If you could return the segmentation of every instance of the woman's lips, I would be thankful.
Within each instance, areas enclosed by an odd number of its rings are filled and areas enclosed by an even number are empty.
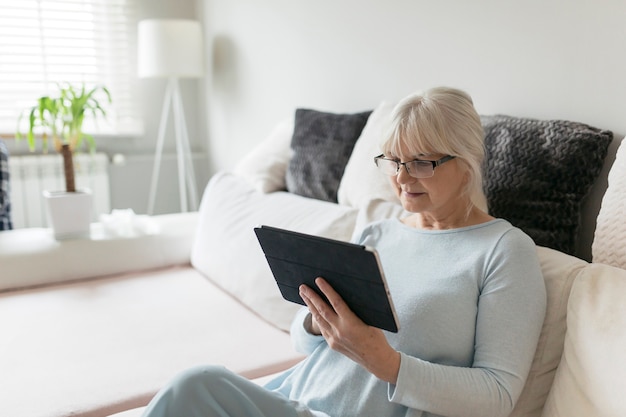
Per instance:
[[[425,194],[426,193],[420,192],[415,192],[403,191],[403,192],[407,197],[414,198],[418,197]]]

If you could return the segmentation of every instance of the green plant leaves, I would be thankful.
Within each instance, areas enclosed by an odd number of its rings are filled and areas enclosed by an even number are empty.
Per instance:
[[[37,98],[37,104],[28,110],[28,122],[27,141],[31,151],[35,150],[35,131],[42,131],[42,146],[45,153],[49,146],[48,139],[51,135],[56,150],[60,152],[60,147],[64,144],[68,144],[72,150],[80,148],[84,138],[90,151],[95,151],[95,141],[93,136],[85,134],[82,130],[85,116],[90,115],[96,118],[101,117],[106,118],[106,112],[97,98],[98,93],[102,93],[108,103],[112,103],[111,94],[106,87],[98,85],[88,89],[84,83],[77,86],[67,83],[58,85],[59,91],[56,97],[44,96]],[[22,134],[19,130],[26,111],[19,116],[16,139],[22,139]]]

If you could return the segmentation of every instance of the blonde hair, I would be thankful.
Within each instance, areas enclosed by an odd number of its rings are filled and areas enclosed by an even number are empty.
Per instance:
[[[468,182],[465,190],[474,206],[487,212],[487,204],[482,184],[482,166],[485,154],[484,143],[484,133],[479,116],[474,107],[471,97],[461,90],[445,87],[436,87],[421,93],[412,94],[399,102],[393,111],[390,129],[380,149],[387,155],[400,155],[400,151],[403,147],[413,155],[426,154],[442,154],[455,156],[468,175]]]

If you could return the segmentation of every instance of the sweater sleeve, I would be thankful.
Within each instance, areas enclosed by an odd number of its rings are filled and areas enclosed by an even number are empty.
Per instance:
[[[399,376],[396,385],[389,385],[389,400],[409,407],[431,412],[438,415],[471,417],[496,416],[508,416],[512,410],[521,393],[533,359],[545,314],[546,302],[545,286],[533,242],[516,228],[504,235],[487,261],[486,273],[479,297],[476,325],[474,361],[471,367],[462,367],[431,363],[402,353]]]
[[[320,335],[313,335],[308,330],[306,324],[310,319],[310,313],[308,308],[302,308],[297,313],[292,322],[290,330],[291,338],[294,347],[296,351],[307,355],[313,352],[320,344],[325,343],[325,339]]]

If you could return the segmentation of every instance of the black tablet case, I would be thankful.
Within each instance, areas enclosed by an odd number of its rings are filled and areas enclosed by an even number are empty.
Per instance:
[[[394,332],[398,331],[397,320],[376,252],[364,246],[267,226],[261,226],[254,229],[282,295],[286,300],[305,305],[299,294],[298,287],[302,284],[308,285],[324,298],[314,282],[317,277],[324,277],[356,315],[369,325]]]

